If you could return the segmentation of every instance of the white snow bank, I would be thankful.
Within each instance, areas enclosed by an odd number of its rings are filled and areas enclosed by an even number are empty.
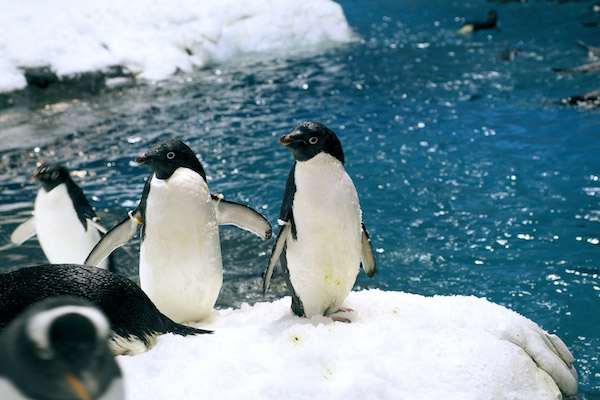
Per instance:
[[[200,326],[216,330],[213,335],[182,337],[170,334],[160,337],[156,346],[146,353],[134,356],[119,356],[118,361],[124,371],[128,400],[143,399],[391,399],[561,399],[561,390],[569,396],[577,391],[577,378],[572,364],[573,358],[560,339],[543,331],[538,325],[514,312],[483,299],[472,297],[426,297],[402,293],[371,290],[351,293],[343,305],[355,310],[350,316],[351,324],[336,322],[324,317],[298,318],[291,313],[289,297],[273,302],[214,312],[212,321]]]
[[[67,0],[56,2],[41,0],[22,2],[4,2],[0,16],[0,92],[23,88],[26,84],[22,68],[49,66],[59,76],[101,70],[114,65],[121,65],[147,79],[162,79],[174,73],[177,69],[188,71],[195,66],[202,66],[213,61],[224,61],[243,54],[266,53],[292,53],[348,41],[352,36],[341,6],[329,0],[182,0],[129,1],[111,0]]]

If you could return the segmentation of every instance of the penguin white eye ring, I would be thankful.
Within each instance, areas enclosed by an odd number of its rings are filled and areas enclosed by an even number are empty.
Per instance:
[[[166,156],[167,159],[172,160],[175,158],[175,152],[171,151],[167,153]]]
[[[318,138],[314,136],[309,138],[309,143],[312,145],[316,144],[318,142]]]

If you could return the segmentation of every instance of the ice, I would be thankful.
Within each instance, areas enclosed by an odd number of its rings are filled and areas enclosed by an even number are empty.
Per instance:
[[[166,78],[179,70],[186,71],[215,62],[222,62],[245,56],[286,55],[306,51],[318,51],[324,48],[351,40],[353,35],[340,5],[329,0],[247,0],[241,3],[236,0],[177,0],[147,1],[91,0],[87,1],[67,0],[56,2],[35,0],[24,2],[4,2],[0,20],[0,92],[26,87],[25,69],[48,67],[59,77],[85,72],[102,71],[117,64],[141,79],[156,80]]]
[[[300,318],[291,314],[289,297],[270,303],[244,304],[241,308],[215,311],[210,321],[196,325],[215,330],[215,334],[190,337],[163,335],[153,349],[141,355],[117,357],[125,375],[128,399],[204,398],[225,399],[462,399],[560,399],[577,391],[577,379],[571,354],[559,338],[544,331],[535,323],[512,311],[481,298],[458,296],[444,297],[440,296],[428,297],[397,292],[370,290],[351,293],[343,305],[355,311],[345,314],[353,323],[334,322],[327,317]]]

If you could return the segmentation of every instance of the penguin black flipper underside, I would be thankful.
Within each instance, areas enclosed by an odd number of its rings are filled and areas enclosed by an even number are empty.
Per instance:
[[[363,223],[361,223],[362,232],[361,245],[361,259],[363,268],[367,274],[369,278],[373,277],[377,271],[376,266],[376,262],[371,242],[367,231]]]
[[[80,187],[75,184],[74,182],[69,179],[66,183],[67,190],[69,195],[73,202],[73,205],[78,217],[84,228],[87,232],[87,219],[93,221],[97,221],[97,216],[95,212],[89,203]]]
[[[269,286],[275,264],[277,260],[281,254],[285,246],[286,242],[290,236],[292,223],[288,223],[284,225],[279,227],[279,233],[275,244],[272,251],[268,266],[263,275],[263,295],[267,291]]]
[[[268,220],[261,214],[249,207],[245,205],[225,200],[216,195],[212,195],[212,199],[216,214],[218,225],[234,225],[238,227],[251,232],[261,237],[263,240],[271,238],[272,234],[272,227]]]
[[[18,226],[11,235],[10,239],[13,244],[20,245],[27,240],[32,237],[36,234],[35,220],[35,216],[32,216]]]
[[[96,245],[90,253],[84,263],[85,265],[96,266],[112,253],[117,248],[129,242],[136,234],[138,225],[141,224],[141,213],[137,210],[129,213],[131,214],[118,224],[107,233],[102,238]]]

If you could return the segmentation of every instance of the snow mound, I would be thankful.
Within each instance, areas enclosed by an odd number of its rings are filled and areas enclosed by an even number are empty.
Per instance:
[[[571,353],[559,338],[544,331],[535,323],[512,311],[483,299],[474,297],[426,297],[396,292],[370,290],[350,293],[344,304],[355,312],[344,313],[353,323],[334,322],[326,317],[298,318],[291,313],[289,297],[270,303],[245,304],[241,308],[216,311],[201,327],[215,330],[215,334],[192,337],[181,337],[170,334],[160,337],[156,346],[145,354],[118,357],[126,382],[128,399],[203,398],[226,399],[313,399],[318,398],[341,399],[559,399],[577,392],[577,378]]]
[[[36,0],[24,2],[5,2],[0,18],[0,92],[24,88],[26,84],[25,71],[31,68],[48,68],[59,77],[94,71],[100,71],[119,65],[142,78],[153,80],[164,79],[179,70],[187,71],[214,62],[222,62],[238,56],[262,53],[289,54],[304,50],[312,50],[351,40],[352,34],[340,5],[329,0],[247,0],[242,3],[236,0],[166,0],[146,1],[92,0],[86,1],[68,0],[57,2]]]

